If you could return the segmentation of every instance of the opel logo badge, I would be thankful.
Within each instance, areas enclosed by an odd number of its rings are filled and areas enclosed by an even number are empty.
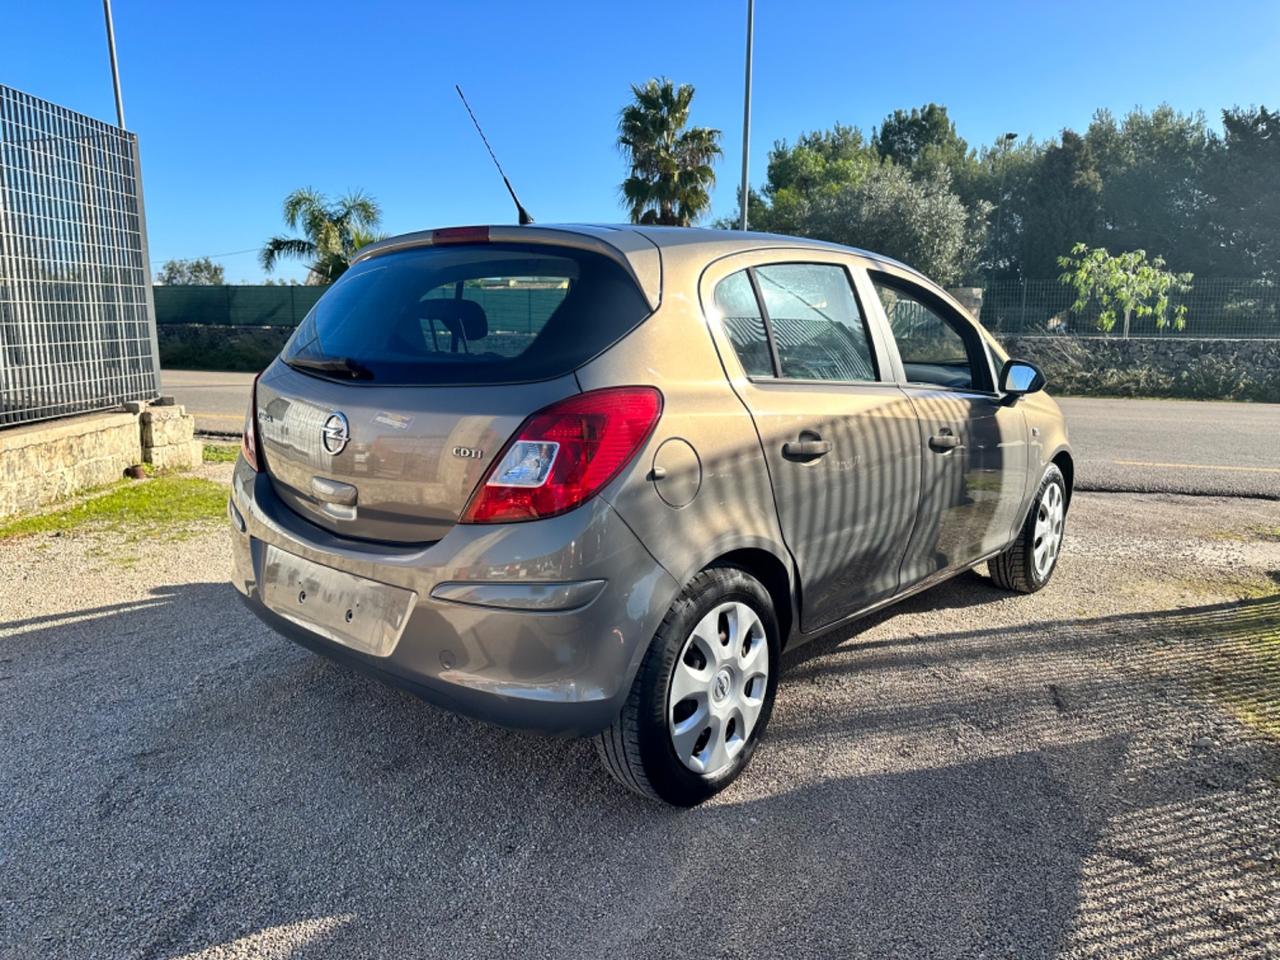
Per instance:
[[[716,676],[714,680],[713,691],[713,698],[717,701],[724,700],[730,691],[731,681],[730,675],[726,671],[721,671]]]
[[[322,428],[322,444],[326,452],[332,455],[337,455],[344,449],[350,438],[349,425],[345,415],[340,412],[334,412],[326,420]]]

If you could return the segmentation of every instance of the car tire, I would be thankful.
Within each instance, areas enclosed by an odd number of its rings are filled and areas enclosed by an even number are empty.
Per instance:
[[[596,739],[603,766],[625,787],[643,796],[686,808],[697,805],[727,787],[746,768],[769,721],[776,689],[780,654],[779,629],[771,598],[760,582],[740,568],[726,566],[709,568],[696,575],[677,597],[649,645],[618,719]],[[689,696],[670,703],[671,698],[687,691]],[[677,751],[678,740],[686,759]],[[694,769],[705,762],[706,770]]]
[[[1027,594],[1037,592],[1049,582],[1056,567],[1064,537],[1068,493],[1062,473],[1056,465],[1050,464],[1044,475],[1017,538],[1009,548],[988,562],[989,573],[994,583],[1006,589]]]

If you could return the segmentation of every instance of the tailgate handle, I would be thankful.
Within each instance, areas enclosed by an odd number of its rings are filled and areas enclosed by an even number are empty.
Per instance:
[[[311,479],[311,490],[316,499],[326,503],[347,506],[355,505],[357,498],[357,488],[353,485],[317,476]]]

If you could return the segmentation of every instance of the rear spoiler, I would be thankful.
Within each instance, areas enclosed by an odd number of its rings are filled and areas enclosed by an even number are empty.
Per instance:
[[[464,243],[515,243],[557,245],[604,255],[622,266],[633,278],[652,310],[657,310],[661,301],[661,257],[657,245],[636,231],[594,226],[541,226],[489,225],[470,227],[454,227],[420,231],[397,236],[362,247],[351,260],[355,263],[387,253],[417,247]]]

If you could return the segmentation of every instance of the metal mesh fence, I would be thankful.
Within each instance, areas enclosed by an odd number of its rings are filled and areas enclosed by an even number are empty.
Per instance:
[[[158,360],[154,330],[136,135],[0,84],[0,427],[116,406],[125,401],[158,395]]]
[[[1184,329],[1179,330],[1170,325],[1158,329],[1154,317],[1130,317],[1130,337],[1222,339],[1280,339],[1280,284],[1266,280],[1195,279],[1187,291],[1171,293],[1169,317],[1180,304],[1186,308]],[[1066,284],[1055,279],[999,282],[985,289],[981,311],[982,324],[997,334],[1028,335],[1060,334],[1081,337],[1108,335],[1097,324],[1103,306],[1094,300],[1079,310],[1073,309],[1075,290]],[[1124,317],[1119,314],[1109,336],[1122,336]]]

